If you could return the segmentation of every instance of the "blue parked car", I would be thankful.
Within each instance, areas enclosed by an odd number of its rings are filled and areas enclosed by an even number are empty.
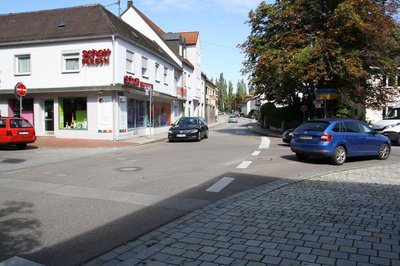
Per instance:
[[[322,119],[320,120],[312,120],[305,122],[294,130],[291,142],[291,149],[300,160],[305,160],[311,155],[331,158],[332,164],[340,165],[344,163],[347,157],[364,156],[376,156],[383,161],[389,157],[391,150],[391,142],[386,136],[379,134],[371,128],[365,123],[358,120],[350,119]]]

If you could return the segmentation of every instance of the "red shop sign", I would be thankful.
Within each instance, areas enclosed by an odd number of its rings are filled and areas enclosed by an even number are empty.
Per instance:
[[[137,78],[131,77],[133,76],[125,75],[124,78],[124,83],[125,85],[129,85],[139,87],[145,89],[152,89],[153,87],[153,85],[149,83],[143,82],[142,82]]]
[[[111,49],[101,49],[99,50],[93,49],[91,50],[83,50],[82,53],[82,64],[91,65],[109,64],[110,62]]]

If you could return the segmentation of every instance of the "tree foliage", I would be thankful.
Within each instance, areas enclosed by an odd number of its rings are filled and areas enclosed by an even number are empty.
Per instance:
[[[376,83],[369,82],[374,78],[382,79],[386,76],[398,76],[400,41],[399,26],[395,19],[399,6],[399,0],[279,0],[272,4],[261,3],[256,10],[250,12],[248,22],[251,28],[251,32],[246,41],[240,46],[246,57],[243,72],[249,75],[251,87],[255,87],[258,93],[265,93],[268,99],[274,100],[278,103],[292,103],[297,92],[302,92],[312,96],[317,88],[336,88],[341,96],[354,102],[376,107],[391,101],[397,93],[397,88],[385,86],[384,82]]]
[[[219,105],[219,109],[225,111],[232,111],[236,110],[236,111],[240,110],[241,105],[244,103],[245,96],[247,90],[245,81],[243,80],[238,81],[236,89],[236,92],[234,92],[234,87],[232,82],[225,79],[222,72],[219,77],[215,83],[216,86],[219,90],[219,100],[218,98]]]
[[[219,90],[219,100],[218,98],[219,106],[219,110],[225,110],[226,101],[228,93],[227,92],[227,84],[225,79],[223,73],[220,73],[220,75],[218,79],[216,80],[215,84],[216,86]]]

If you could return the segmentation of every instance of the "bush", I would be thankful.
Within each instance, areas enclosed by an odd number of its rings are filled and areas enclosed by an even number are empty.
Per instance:
[[[278,108],[272,103],[266,103],[261,106],[260,111],[261,112],[260,117],[261,126],[267,128],[273,127],[277,128],[281,128],[283,121],[284,123],[284,127],[282,130],[290,128],[296,127],[301,124],[301,112],[295,110],[299,110],[299,106],[291,106]]]

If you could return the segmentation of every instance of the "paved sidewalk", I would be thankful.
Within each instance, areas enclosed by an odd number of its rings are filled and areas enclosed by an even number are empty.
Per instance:
[[[394,164],[335,172],[299,181],[283,180],[261,186],[232,196],[195,211],[131,242],[117,248],[87,263],[86,266],[95,265],[276,265],[400,265],[400,178],[400,164]]]

